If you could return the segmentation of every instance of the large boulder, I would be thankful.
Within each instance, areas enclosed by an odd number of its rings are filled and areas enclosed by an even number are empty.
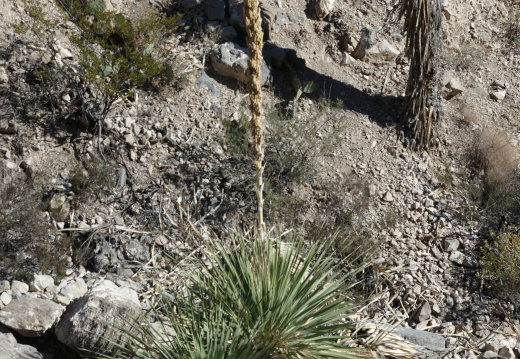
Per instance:
[[[122,290],[110,281],[106,280],[96,286],[86,295],[69,306],[57,325],[55,330],[58,341],[86,356],[90,355],[94,352],[109,354],[114,350],[114,343],[120,342],[125,338],[120,329],[130,330],[132,325],[132,319],[139,316],[139,302],[134,292],[129,295],[128,290]]]
[[[10,303],[0,310],[0,323],[13,330],[25,337],[29,337],[33,338],[42,336],[45,332],[56,324],[64,310],[64,307],[51,301],[37,298],[24,297],[19,299],[12,300]]]
[[[12,333],[4,326],[0,325],[0,359],[42,359],[43,355],[37,351],[37,349],[29,345],[18,344],[16,339]]]
[[[248,61],[247,48],[230,42],[228,42],[214,47],[210,53],[211,61],[216,72],[224,76],[231,77],[247,84],[248,79],[247,75]],[[261,85],[264,86],[270,81],[270,71],[264,59],[262,61],[261,74],[262,76]]]

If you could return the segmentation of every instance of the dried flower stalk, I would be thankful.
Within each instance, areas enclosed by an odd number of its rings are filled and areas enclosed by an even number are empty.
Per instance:
[[[261,26],[261,20],[260,9],[258,0],[244,0],[244,15],[246,26],[247,36],[246,40],[248,49],[248,88],[250,100],[251,122],[253,139],[254,143],[255,165],[256,172],[255,177],[255,184],[258,204],[257,219],[257,228],[260,238],[263,238],[265,233],[265,224],[263,218],[263,174],[264,168],[263,164],[264,156],[264,152],[262,147],[263,139],[262,129],[261,88],[261,68],[262,60],[263,32]]]

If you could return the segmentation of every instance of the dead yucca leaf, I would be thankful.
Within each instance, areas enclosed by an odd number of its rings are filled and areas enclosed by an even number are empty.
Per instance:
[[[510,181],[518,172],[518,158],[517,151],[511,142],[508,134],[504,131],[487,127],[481,131],[478,141],[476,151],[477,162],[480,170],[484,172],[487,177],[487,182],[492,182],[505,183]]]

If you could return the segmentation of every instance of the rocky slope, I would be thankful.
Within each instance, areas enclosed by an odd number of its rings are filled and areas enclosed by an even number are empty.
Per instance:
[[[512,161],[494,160],[506,170],[517,165],[520,57],[511,44],[508,29],[513,20],[510,4],[500,1],[444,2],[443,113],[439,148],[431,153],[411,152],[398,139],[402,100],[409,69],[401,25],[388,15],[394,6],[390,1],[336,1],[327,16],[316,11],[315,2],[297,1],[261,2],[266,33],[264,103],[266,122],[269,191],[267,209],[269,224],[286,228],[297,225],[334,227],[354,239],[354,245],[370,248],[376,282],[373,303],[361,315],[379,323],[397,323],[421,331],[418,345],[434,351],[426,355],[450,358],[520,357],[518,303],[491,297],[480,277],[479,248],[489,236],[489,228],[464,189],[483,181],[468,159],[483,128],[498,135]],[[184,13],[176,33],[166,44],[183,80],[156,93],[138,92],[133,98],[117,103],[105,121],[101,144],[109,166],[98,163],[96,129],[83,129],[70,113],[75,94],[71,87],[58,89],[59,116],[52,114],[30,73],[45,56],[28,38],[14,33],[7,23],[29,20],[21,4],[2,0],[0,20],[0,157],[4,221],[33,207],[51,232],[23,224],[1,233],[24,232],[19,238],[39,238],[38,247],[31,244],[12,257],[5,239],[0,288],[0,322],[17,334],[1,326],[0,340],[11,348],[7,357],[61,357],[66,349],[42,345],[24,338],[40,336],[53,327],[58,340],[73,349],[90,346],[80,332],[76,341],[59,335],[82,326],[91,316],[88,301],[103,300],[102,291],[121,292],[122,301],[131,308],[145,307],[149,292],[176,278],[184,257],[198,253],[206,227],[221,235],[233,227],[249,228],[254,220],[255,196],[250,184],[252,169],[247,147],[236,150],[233,129],[241,140],[248,97],[243,80],[245,71],[244,28],[239,0],[185,0],[169,2],[112,1],[106,5],[127,15],[158,10]],[[295,94],[284,62],[292,49],[307,65],[294,71],[301,82],[314,81],[318,89],[298,100],[295,119],[278,119],[272,111],[293,112]],[[65,276],[59,284],[47,276],[32,276],[32,272],[50,273],[42,264],[51,248],[60,248],[52,274]],[[74,48],[57,33],[62,61],[77,61]],[[173,268],[161,260],[162,251],[173,255],[179,264]],[[24,316],[27,307],[40,308],[38,321]],[[83,317],[73,316],[81,307],[87,308]],[[4,194],[15,184],[15,197]],[[323,106],[323,98],[337,104]],[[367,47],[358,47],[362,36]],[[34,247],[41,248],[36,261]]]

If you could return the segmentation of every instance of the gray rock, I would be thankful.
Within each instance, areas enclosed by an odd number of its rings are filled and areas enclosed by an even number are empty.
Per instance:
[[[466,90],[465,88],[456,77],[452,76],[454,77],[449,77],[442,82],[447,81],[443,84],[445,88],[443,92],[443,97],[447,100],[449,100],[459,94]]]
[[[459,246],[459,241],[456,239],[446,239],[444,242],[444,251],[449,252],[451,252],[457,250]]]
[[[212,79],[208,76],[204,70],[202,70],[201,74],[197,80],[196,80],[195,84],[199,87],[208,89],[214,96],[219,96],[220,92],[218,88],[215,85]]]
[[[497,358],[498,356],[498,354],[492,351],[486,351],[480,355],[479,356],[478,358],[481,359],[490,359]]]
[[[82,278],[76,278],[74,281],[66,285],[60,290],[59,294],[68,297],[70,301],[72,301],[83,296],[87,291],[88,289],[86,284]]]
[[[398,57],[400,53],[396,48],[385,40],[377,43],[370,47],[365,50],[365,55],[363,60],[374,64],[383,64],[387,62],[391,61]]]
[[[8,305],[12,300],[12,296],[8,293],[6,292],[4,292],[0,294],[0,302],[4,304],[4,305]]]
[[[63,295],[57,294],[58,295],[55,295],[54,300],[56,303],[63,304],[61,305],[67,306],[70,304],[71,300],[69,297]]]
[[[425,302],[419,309],[416,315],[415,316],[415,320],[418,320],[416,321],[421,322],[429,320],[431,316],[431,307],[429,303],[427,302]]]
[[[247,83],[248,79],[246,74],[248,66],[247,48],[238,45],[230,42],[215,46],[210,53],[212,64],[217,73],[221,74],[221,75],[234,78],[244,83]],[[270,70],[264,60],[262,62],[261,73],[262,77],[261,84],[263,86],[269,82],[270,78]]]
[[[21,293],[21,294],[25,294],[28,293],[29,289],[29,286],[25,283],[18,281],[14,280],[12,283],[11,288],[12,291],[17,291]]]
[[[29,290],[32,292],[39,292],[44,291],[47,287],[55,285],[54,284],[54,280],[51,276],[47,275],[42,275],[34,274],[33,280],[30,282],[29,286]]]
[[[387,191],[384,195],[382,199],[383,199],[384,202],[393,202],[394,200],[394,199],[393,195],[389,192]]]
[[[303,25],[305,22],[306,18],[304,14],[299,15],[291,13],[284,13],[280,12],[276,14],[275,23],[277,25]]]
[[[130,330],[131,324],[129,317],[138,317],[139,309],[133,301],[128,299],[112,282],[108,281],[104,281],[102,285],[97,285],[86,295],[69,306],[57,325],[55,332],[59,341],[80,353],[87,354],[88,350],[108,354],[114,350],[114,343],[121,342],[124,337],[121,332],[121,327]],[[112,286],[105,283],[110,282]]]
[[[232,42],[235,40],[238,35],[237,31],[236,30],[233,26],[228,26],[224,27],[220,30],[219,39],[218,38],[219,43]]]
[[[507,91],[508,90],[499,90],[501,91],[497,91],[493,92],[490,94],[491,98],[495,99],[496,100],[503,100],[505,98]]]
[[[226,4],[225,0],[206,0],[205,7],[205,13],[208,19],[211,20],[223,20],[225,16],[226,12]]]
[[[394,333],[415,344],[434,351],[441,351],[445,349],[445,341],[444,337],[438,334],[417,330],[410,328],[400,327],[396,327],[393,331]]]
[[[194,8],[197,7],[198,4],[197,0],[181,0],[180,4],[184,9],[189,10]]]
[[[0,325],[0,359],[43,359],[43,355],[37,351],[37,349],[29,345],[18,344],[16,339],[12,333],[4,326]]]
[[[363,28],[361,31],[361,36],[359,41],[356,47],[352,53],[351,56],[356,59],[363,59],[365,55],[367,50],[375,44],[375,30],[368,28]]]
[[[37,298],[22,298],[11,301],[11,303],[0,310],[0,323],[26,337],[40,337],[58,321],[65,307],[51,301]]]
[[[463,264],[465,258],[464,254],[458,251],[454,251],[450,253],[449,260],[455,263],[459,264]]]

